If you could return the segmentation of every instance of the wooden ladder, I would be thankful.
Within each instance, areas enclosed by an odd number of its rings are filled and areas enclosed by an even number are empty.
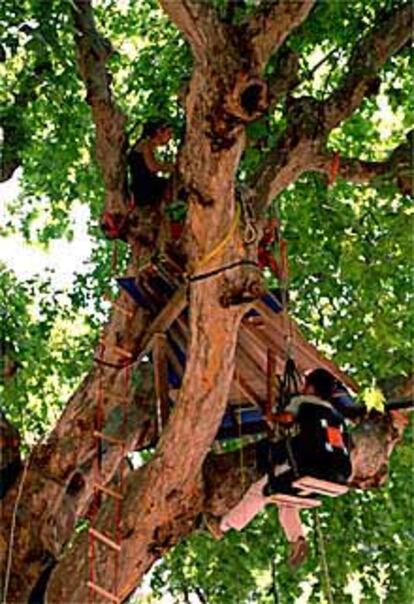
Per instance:
[[[102,373],[99,378],[99,386],[95,393],[96,399],[96,407],[95,424],[93,432],[93,437],[96,444],[96,454],[94,458],[94,469],[95,481],[93,485],[93,498],[92,511],[88,533],[89,579],[87,583],[90,604],[94,604],[96,595],[116,604],[121,604],[121,600],[118,594],[118,590],[121,550],[121,524],[124,478],[124,466],[123,462],[127,451],[126,446],[126,431],[128,415],[128,400],[127,396],[104,392],[102,384]],[[105,445],[120,447],[121,451],[121,461],[119,465],[119,480],[117,488],[110,487],[103,483],[102,468],[102,450]],[[114,557],[114,573],[112,589],[110,590],[98,583],[95,563],[98,545],[109,549]],[[119,400],[123,408],[123,415],[121,423],[121,437],[111,435],[104,432],[105,420],[103,406],[104,397]],[[104,532],[96,526],[98,512],[104,497],[113,501],[113,533]],[[103,360],[105,350],[113,350],[121,357],[129,359],[129,354],[118,347],[108,346],[101,340],[100,357],[96,361]],[[129,369],[127,365],[123,369],[125,373],[125,389],[127,394],[129,387]]]

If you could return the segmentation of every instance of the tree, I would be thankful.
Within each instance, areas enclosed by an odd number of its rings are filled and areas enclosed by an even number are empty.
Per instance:
[[[365,17],[366,3],[318,3],[311,0],[284,2],[210,2],[161,0],[168,23],[152,2],[132,3],[124,18],[112,2],[96,8],[98,27],[90,1],[58,2],[52,8],[34,1],[1,9],[11,27],[2,47],[10,65],[9,79],[17,85],[2,114],[3,137],[2,180],[23,163],[27,195],[46,193],[52,200],[50,237],[64,230],[67,206],[56,200],[80,196],[91,203],[92,212],[97,218],[102,187],[104,192],[104,212],[125,217],[129,274],[136,275],[143,259],[171,243],[165,240],[165,214],[162,207],[129,211],[126,180],[129,125],[164,112],[185,124],[185,134],[178,141],[176,192],[184,191],[187,210],[184,256],[190,275],[227,234],[235,219],[237,191],[242,187],[261,229],[275,199],[286,214],[291,255],[298,258],[291,281],[301,292],[297,313],[306,315],[305,305],[314,297],[313,338],[318,344],[328,337],[335,349],[343,349],[342,362],[357,358],[356,369],[362,379],[377,368],[372,359],[367,362],[357,344],[344,342],[339,334],[342,319],[339,308],[334,326],[335,305],[346,305],[352,312],[353,333],[365,333],[365,325],[371,326],[371,346],[386,340],[388,351],[397,352],[400,358],[378,362],[384,378],[409,371],[409,342],[395,336],[392,320],[382,322],[388,310],[402,328],[406,326],[407,274],[389,275],[409,245],[410,137],[407,133],[408,110],[404,111],[390,137],[391,148],[383,145],[374,127],[377,94],[386,95],[391,105],[410,103],[404,88],[412,27],[412,8],[405,2],[371,2]],[[206,510],[222,512],[241,497],[238,457],[233,453],[218,459],[208,453],[224,411],[233,374],[237,331],[246,307],[222,302],[261,291],[262,278],[247,264],[190,285],[190,341],[185,376],[177,403],[151,460],[128,476],[121,529],[123,558],[119,591],[125,599],[156,560],[194,530],[199,513]],[[81,531],[70,544],[75,518],[85,515],[93,493],[92,459],[96,450],[90,435],[94,419],[94,395],[102,378],[106,390],[123,392],[124,376],[114,368],[92,367],[68,403],[48,439],[32,451],[18,508],[9,591],[11,601],[25,601],[48,566],[48,602],[86,601],[87,534]],[[121,294],[120,303],[132,313],[127,316],[115,309],[104,329],[105,342],[122,346],[136,359],[149,339],[146,313]],[[131,408],[127,449],[152,443],[154,434],[152,384],[144,373],[139,389],[128,393]],[[136,62],[128,65],[101,33],[104,19],[115,40],[136,35],[136,27],[149,44],[154,36],[158,53],[142,44]],[[79,97],[80,85],[74,70],[73,45],[96,132],[96,158],[103,180],[91,168],[72,180],[69,167],[82,167],[92,135],[90,116]],[[386,459],[400,433],[388,416],[366,433],[360,447],[366,451],[377,441]],[[214,255],[214,268],[257,255],[257,244],[246,250],[241,229],[235,229],[227,244]],[[7,544],[19,483],[4,500],[1,542]],[[113,450],[104,457],[104,476],[109,484],[122,455]],[[51,163],[57,147],[63,175],[49,179],[41,168]],[[51,102],[54,108],[46,145],[39,138],[40,125]],[[321,173],[339,177],[336,205]],[[113,571],[110,557],[102,552],[97,562],[101,577]],[[251,450],[244,453],[250,481],[256,477]],[[106,416],[120,408],[118,400],[107,397],[104,402]],[[375,482],[380,467],[376,465],[360,481]],[[103,527],[110,510],[103,505],[97,522]],[[140,92],[142,74],[148,79],[141,88],[153,95],[150,104]],[[63,110],[58,96],[63,89],[68,97]],[[383,288],[378,300],[373,295],[379,280]],[[391,264],[378,267],[383,255]],[[364,296],[357,290],[364,277]],[[321,255],[320,241],[330,249]],[[64,138],[80,143],[67,145]]]

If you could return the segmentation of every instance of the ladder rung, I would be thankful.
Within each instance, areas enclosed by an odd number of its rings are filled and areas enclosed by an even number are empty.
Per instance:
[[[133,354],[125,349],[116,345],[106,343],[105,340],[100,340],[100,345],[104,346],[105,350],[112,350],[119,354],[119,355],[124,356],[128,358],[132,358]]]
[[[286,494],[276,494],[269,497],[269,501],[276,504],[281,505],[289,505],[297,507],[309,508],[313,507],[317,507],[321,505],[321,501],[315,499],[309,498],[300,497]]]
[[[87,585],[89,589],[117,604],[120,604],[121,602],[120,598],[96,584],[91,581],[88,581]]]
[[[113,549],[118,552],[122,551],[121,550],[121,546],[113,540],[94,528],[90,527],[89,530],[89,534],[109,547]]]
[[[122,440],[99,431],[95,430],[93,433],[94,437],[102,440],[114,445],[117,445],[121,446],[125,445],[125,440]]]
[[[293,484],[294,487],[302,489],[310,490],[313,492],[328,496],[335,497],[340,496],[348,492],[348,486],[344,485],[327,481],[309,476],[305,476],[296,480]]]
[[[104,493],[116,499],[120,500],[123,498],[121,493],[114,490],[101,484],[97,483],[94,484],[94,489],[95,489]]]

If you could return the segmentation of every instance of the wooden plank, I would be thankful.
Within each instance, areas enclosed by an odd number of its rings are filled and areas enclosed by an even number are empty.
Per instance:
[[[333,497],[337,497],[342,495],[348,492],[348,486],[344,485],[327,481],[309,476],[305,476],[298,479],[293,482],[293,487],[300,489],[304,489],[324,495]]]
[[[122,494],[119,492],[104,485],[100,483],[94,483],[93,487],[94,489],[102,492],[109,496],[114,498],[115,499],[122,500],[123,498]]]
[[[112,539],[108,537],[104,534],[92,527],[89,528],[89,533],[92,537],[101,542],[110,548],[118,552],[122,551],[121,550],[121,545],[117,543]]]
[[[89,589],[90,589],[101,596],[108,599],[116,604],[121,604],[122,600],[118,597],[96,584],[91,581],[88,581],[87,585]]]
[[[156,396],[157,426],[158,436],[160,434],[168,419],[168,382],[167,359],[167,339],[165,333],[158,333],[154,335],[153,353],[154,381]]]
[[[245,395],[247,399],[257,407],[263,409],[264,405],[264,401],[259,398],[255,390],[251,388],[251,387],[242,375],[240,375],[239,371],[235,371],[234,380],[241,392]]]
[[[127,367],[133,367],[140,364],[144,356],[146,356],[151,349],[153,344],[155,334],[161,332],[166,332],[169,327],[182,312],[187,305],[186,292],[186,285],[177,290],[170,300],[154,320],[146,331],[142,340],[141,351],[136,360]]]
[[[247,332],[239,332],[239,336],[236,351],[236,363],[238,357],[243,356],[253,369],[255,374],[258,374],[260,382],[264,382],[264,378],[266,374],[266,368],[265,364],[266,360],[266,350],[258,348]]]
[[[173,369],[176,374],[182,379],[184,373],[184,369],[179,360],[174,350],[173,349],[170,344],[168,344],[166,350],[167,358]]]
[[[307,498],[285,494],[276,494],[269,497],[268,500],[269,502],[274,503],[278,505],[284,505],[301,508],[309,508],[318,507],[321,505],[321,501],[311,498]]]

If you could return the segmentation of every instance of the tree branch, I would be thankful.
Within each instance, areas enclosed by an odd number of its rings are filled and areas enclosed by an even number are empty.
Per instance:
[[[349,117],[367,95],[377,92],[378,88],[377,74],[387,60],[401,49],[413,35],[413,6],[411,2],[389,14],[384,14],[372,31],[364,38],[354,51],[350,60],[347,72],[338,88],[324,103],[324,124],[326,133],[328,133],[345,119]]]
[[[403,47],[412,34],[411,22],[412,18],[412,6],[406,5],[392,14],[382,18],[375,28],[366,36],[354,51],[348,68],[348,72],[339,88],[323,103],[310,97],[288,98],[287,107],[287,127],[274,148],[268,154],[252,179],[253,201],[258,215],[262,214],[266,206],[283,190],[304,172],[314,169],[314,158],[323,155],[323,148],[330,131],[351,114],[367,95],[377,91],[377,73],[389,57]],[[348,174],[354,174],[350,168]],[[407,184],[402,185],[407,191]]]
[[[306,18],[315,4],[315,0],[281,0],[277,2],[266,3],[263,9],[250,20],[247,27],[248,33],[251,37],[251,44],[253,52],[253,57],[260,68],[263,68],[271,56],[281,45],[294,28],[298,27]]]
[[[203,62],[205,58],[205,52],[209,43],[207,27],[208,22],[212,20],[218,24],[213,8],[208,3],[201,0],[160,0],[161,5],[172,21],[183,34],[189,43],[194,56],[198,61]]]
[[[124,211],[126,200],[126,163],[127,140],[125,129],[125,117],[113,101],[111,91],[111,77],[106,68],[106,63],[112,52],[111,43],[97,31],[92,8],[91,0],[74,0],[73,17],[76,31],[75,38],[77,49],[79,69],[87,91],[87,101],[91,107],[96,130],[96,156],[102,172],[106,193],[105,209],[112,213]]]
[[[300,84],[299,71],[299,58],[298,54],[288,48],[284,48],[280,50],[277,62],[272,74],[267,80],[269,95],[269,106],[274,106],[279,102],[290,92]]]
[[[366,161],[352,158],[340,158],[337,175],[345,180],[360,184],[367,183],[371,183],[374,185],[383,181],[392,182],[396,184],[403,194],[409,195],[413,195],[413,179],[414,173],[412,161],[412,151],[413,147],[414,131],[411,131],[407,136],[407,141],[399,146],[394,150],[386,161],[380,162]],[[334,154],[322,153],[314,158],[314,162],[313,166],[308,168],[331,176]]]

